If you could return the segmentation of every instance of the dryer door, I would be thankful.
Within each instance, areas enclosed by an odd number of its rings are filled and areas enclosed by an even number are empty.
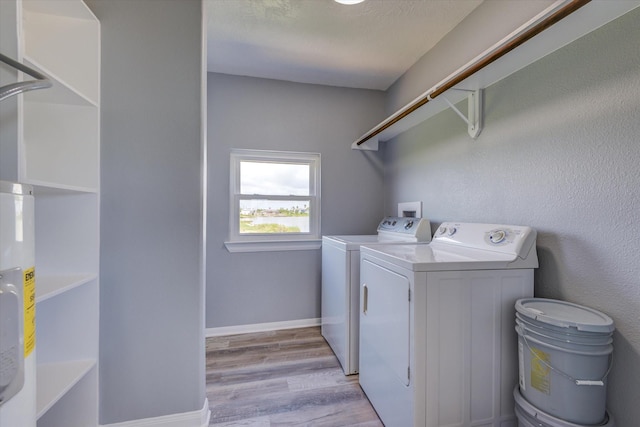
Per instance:
[[[361,265],[360,348],[360,384],[385,424],[389,426],[412,426],[412,401],[409,388],[410,338],[410,304],[409,297],[410,283],[408,278],[379,265],[368,259],[363,259]]]

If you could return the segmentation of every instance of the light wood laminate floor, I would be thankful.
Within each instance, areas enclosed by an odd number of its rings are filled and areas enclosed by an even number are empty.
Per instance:
[[[321,335],[319,327],[305,328],[207,338],[207,394],[211,411],[211,426],[221,427],[242,426],[259,427],[310,426],[337,427],[346,426],[369,427],[383,427],[381,422],[358,384],[358,375],[345,376],[335,356]]]

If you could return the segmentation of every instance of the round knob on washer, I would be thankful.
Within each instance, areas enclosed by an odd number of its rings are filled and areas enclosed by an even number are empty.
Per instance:
[[[441,226],[440,228],[439,226],[438,233],[441,235],[445,234],[447,230],[448,229],[444,226]]]
[[[506,232],[503,230],[496,230],[489,233],[489,239],[492,243],[497,244],[503,242],[506,237]]]
[[[457,228],[455,227],[450,227],[449,229],[448,227],[448,232],[446,233],[450,236],[452,236],[457,232]]]
[[[412,220],[408,220],[410,221],[407,221],[404,227],[404,228],[408,230],[409,229],[413,226],[414,222]]]

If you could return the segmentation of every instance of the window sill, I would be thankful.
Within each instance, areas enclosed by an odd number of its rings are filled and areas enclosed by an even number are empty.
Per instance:
[[[228,251],[233,253],[240,252],[252,252],[275,251],[309,250],[316,250],[321,248],[322,240],[318,239],[317,240],[283,241],[253,241],[231,242],[223,242]]]

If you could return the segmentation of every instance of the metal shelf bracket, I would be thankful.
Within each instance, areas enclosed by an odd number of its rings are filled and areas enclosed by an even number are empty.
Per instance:
[[[449,90],[455,90],[468,92],[468,105],[466,117],[444,94],[440,96],[458,116],[462,118],[464,122],[468,124],[468,132],[471,138],[476,139],[479,135],[482,129],[483,117],[483,104],[482,100],[483,90],[481,89],[472,90],[452,88]]]

